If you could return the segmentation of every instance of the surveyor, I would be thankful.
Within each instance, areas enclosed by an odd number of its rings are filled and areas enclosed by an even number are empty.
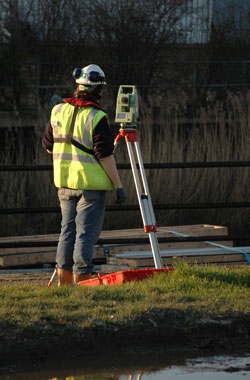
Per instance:
[[[50,120],[45,129],[42,141],[42,145],[49,153],[53,153],[54,183],[57,188],[62,217],[61,224],[61,231],[57,248],[56,261],[56,268],[58,276],[58,286],[72,284],[72,275],[74,284],[90,278],[94,270],[93,260],[94,246],[101,232],[103,223],[106,199],[108,190],[116,190],[116,203],[123,204],[126,198],[126,194],[123,188],[113,155],[114,139],[110,129],[108,116],[100,105],[103,86],[107,84],[103,70],[97,65],[91,64],[81,69],[77,68],[73,72],[73,76],[77,85],[74,96],[63,100],[64,102],[54,106],[51,112]]]

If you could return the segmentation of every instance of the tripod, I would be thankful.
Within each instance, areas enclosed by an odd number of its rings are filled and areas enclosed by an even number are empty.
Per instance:
[[[121,124],[121,129],[120,127],[119,133],[115,139],[115,148],[122,137],[125,137],[128,153],[132,170],[133,177],[136,189],[139,205],[144,227],[144,232],[148,233],[155,266],[156,269],[163,268],[163,264],[161,259],[159,246],[157,238],[155,234],[157,230],[157,226],[154,213],[146,177],[142,158],[138,141],[137,140],[137,130],[132,127],[126,127],[126,124]],[[139,166],[139,173],[138,173],[135,155],[135,153],[137,158]]]

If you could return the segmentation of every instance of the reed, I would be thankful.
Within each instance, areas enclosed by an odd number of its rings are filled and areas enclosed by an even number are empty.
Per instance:
[[[155,99],[147,106],[140,100],[141,120],[138,129],[138,134],[140,146],[144,163],[230,161],[241,161],[250,160],[250,152],[249,148],[250,134],[249,126],[250,118],[250,91],[244,98],[239,94],[230,94],[221,102],[216,102],[211,106],[198,108],[192,118],[187,118],[181,106],[174,104],[170,106],[160,99]],[[161,204],[172,203],[194,203],[233,202],[248,201],[249,195],[249,168],[197,168],[193,169],[154,169],[146,170],[148,182],[153,203]],[[10,173],[1,173],[1,188],[0,201],[1,207],[33,207],[58,206],[56,190],[53,184],[52,172],[14,172]],[[159,225],[206,224],[222,225],[227,226],[232,233],[249,233],[249,213],[247,208],[241,209],[232,208],[230,209],[181,210],[157,211],[156,218]],[[43,149],[41,145],[41,139],[48,116],[48,112],[41,109],[34,130],[34,135],[27,145],[25,141],[25,136],[21,136],[18,145],[21,149],[15,149],[14,136],[12,149],[5,149],[1,159],[1,165],[16,164],[48,164],[52,163],[51,157]],[[31,215],[1,216],[1,236],[59,232],[60,227],[60,214],[49,214]],[[103,229],[131,228],[143,226],[139,212],[127,212],[119,211],[114,213],[106,212]],[[128,197],[127,204],[138,204],[133,181],[131,170],[124,170],[120,172]],[[115,153],[117,163],[129,162],[125,142],[121,141]],[[112,204],[115,199],[115,192],[110,192],[107,204]]]
[[[192,120],[187,120],[182,112],[177,108],[158,107],[159,111],[158,117],[153,120],[152,113],[153,107],[142,107],[142,119],[139,137],[144,162],[182,162],[239,161],[249,160],[249,119],[250,96],[249,92],[244,100],[242,96],[229,94],[222,104],[218,102],[212,107],[198,109]],[[249,168],[200,168],[198,169],[167,169],[151,170],[147,171],[150,190],[153,203],[163,204],[170,203],[195,203],[234,202],[247,201],[249,196],[249,188],[248,184]],[[248,232],[248,222],[249,214],[248,209],[239,209],[175,210],[157,212],[157,220],[159,225],[175,225],[204,223],[208,224],[227,225],[232,232]],[[126,187],[129,197],[129,203],[135,201],[133,184]],[[133,215],[127,214],[126,224],[133,225]]]

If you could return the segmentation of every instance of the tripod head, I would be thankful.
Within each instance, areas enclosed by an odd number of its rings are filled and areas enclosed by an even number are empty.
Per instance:
[[[128,85],[120,85],[118,92],[116,104],[116,113],[115,122],[120,124],[122,129],[136,129],[137,122],[139,114],[139,105],[137,91],[136,86]]]

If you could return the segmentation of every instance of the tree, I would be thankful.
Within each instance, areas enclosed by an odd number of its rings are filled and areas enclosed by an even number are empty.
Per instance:
[[[0,34],[5,45],[4,53],[0,54],[5,62],[33,61],[43,63],[38,76],[34,71],[35,81],[34,86],[38,83],[50,86],[71,84],[69,73],[75,67],[94,62],[102,66],[108,79],[108,83],[116,86],[121,83],[132,83],[143,88],[145,98],[149,87],[153,89],[160,84],[173,83],[180,74],[177,69],[175,77],[166,67],[166,59],[173,59],[174,48],[181,41],[185,40],[186,33],[192,36],[194,12],[200,17],[199,10],[206,1],[198,2],[187,0],[82,0],[2,0],[0,6],[0,16],[4,22],[0,25]],[[18,78],[13,80],[19,89],[23,85],[19,69],[16,65],[7,77],[3,65],[0,74],[4,78]],[[191,74],[181,71],[181,75],[186,76]],[[21,99],[16,98],[16,104]]]
[[[18,106],[23,102],[27,103],[27,99],[21,99],[26,84],[36,86],[38,83],[51,86],[65,83],[65,77],[70,77],[69,72],[73,71],[72,64],[74,60],[81,60],[83,53],[86,49],[86,43],[89,27],[88,18],[88,14],[85,10],[84,3],[74,0],[61,0],[60,3],[56,0],[2,0],[0,6],[0,26],[1,46],[0,55],[1,59],[0,70],[0,77],[2,85],[8,85],[10,88],[3,89],[0,101],[9,103],[10,109],[13,105]],[[36,62],[35,66],[29,66],[28,73],[23,74],[23,65],[19,62]],[[44,63],[38,71],[37,68],[39,62]]]
[[[212,99],[225,99],[225,92],[239,92],[241,85],[250,81],[250,74],[249,65],[245,61],[249,61],[250,37],[250,3],[244,0],[229,0],[224,3],[222,8],[218,9],[214,16],[214,21],[212,27],[211,39],[207,47],[211,62],[207,71],[207,77],[203,80],[209,83],[216,83],[225,84],[225,87],[219,87],[213,95]]]
[[[167,47],[176,41],[177,33],[174,27],[183,15],[184,10],[183,6],[188,0],[157,0],[153,1],[147,0],[98,0],[90,3],[90,18],[92,27],[91,36],[93,42],[96,48],[96,58],[103,61],[115,63],[107,68],[108,74],[114,84],[122,81],[130,83],[151,85],[160,72],[159,68],[162,56],[166,54]]]

